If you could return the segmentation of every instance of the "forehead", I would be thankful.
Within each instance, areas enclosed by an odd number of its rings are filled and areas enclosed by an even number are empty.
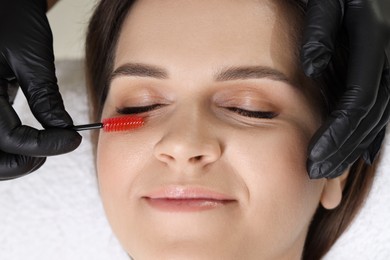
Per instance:
[[[278,68],[285,67],[284,72],[289,75],[295,66],[294,48],[286,19],[287,15],[274,0],[166,0],[162,1],[154,0],[141,0],[136,2],[130,11],[123,25],[116,52],[115,67],[130,61],[157,64],[166,67],[172,64],[186,68],[190,66],[193,71],[197,68],[208,66],[215,67],[239,65],[264,65]]]

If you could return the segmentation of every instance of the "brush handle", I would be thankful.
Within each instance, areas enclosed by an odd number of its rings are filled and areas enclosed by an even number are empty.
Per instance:
[[[99,129],[103,128],[103,123],[91,123],[93,124],[89,124],[73,126],[73,130],[78,131],[90,130],[95,129]]]

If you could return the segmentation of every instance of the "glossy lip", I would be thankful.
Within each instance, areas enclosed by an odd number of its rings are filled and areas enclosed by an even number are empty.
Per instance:
[[[235,199],[222,193],[201,187],[175,186],[169,186],[155,190],[143,197],[151,207],[161,211],[176,212],[190,212],[214,209],[236,201]]]

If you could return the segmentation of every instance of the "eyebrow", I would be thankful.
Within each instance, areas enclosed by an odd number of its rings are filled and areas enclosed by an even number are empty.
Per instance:
[[[235,67],[231,67],[225,68],[221,70],[215,75],[214,80],[219,82],[224,81],[254,79],[266,78],[284,82],[292,84],[292,82],[285,74],[278,70],[265,66],[239,66]],[[124,76],[145,77],[149,77],[159,79],[169,79],[169,74],[167,70],[163,68],[156,66],[147,64],[139,63],[127,63],[122,65],[116,69],[111,73],[110,77],[110,81],[111,81],[118,77]]]
[[[266,78],[289,83],[290,81],[287,76],[283,73],[275,69],[265,66],[248,66],[244,67],[232,67],[225,69],[221,70],[215,77],[215,81],[219,81],[240,80],[251,79]]]
[[[118,77],[123,76],[148,77],[150,77],[158,79],[168,79],[168,72],[164,69],[156,66],[139,63],[127,63],[123,65],[122,65],[113,71],[110,76],[110,81]]]

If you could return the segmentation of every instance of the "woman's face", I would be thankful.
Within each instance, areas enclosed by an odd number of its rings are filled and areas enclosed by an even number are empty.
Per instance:
[[[320,110],[309,96],[304,94],[301,77],[293,51],[295,47],[288,29],[287,13],[270,0],[211,0],[163,1],[141,0],[133,6],[123,25],[115,56],[114,71],[108,96],[103,111],[103,118],[136,113],[145,118],[145,125],[133,131],[100,134],[97,161],[100,190],[107,215],[113,229],[126,251],[136,259],[299,259],[310,220],[321,200],[332,207],[337,205],[340,196],[337,180],[309,180],[305,167],[307,143],[320,124]]]

